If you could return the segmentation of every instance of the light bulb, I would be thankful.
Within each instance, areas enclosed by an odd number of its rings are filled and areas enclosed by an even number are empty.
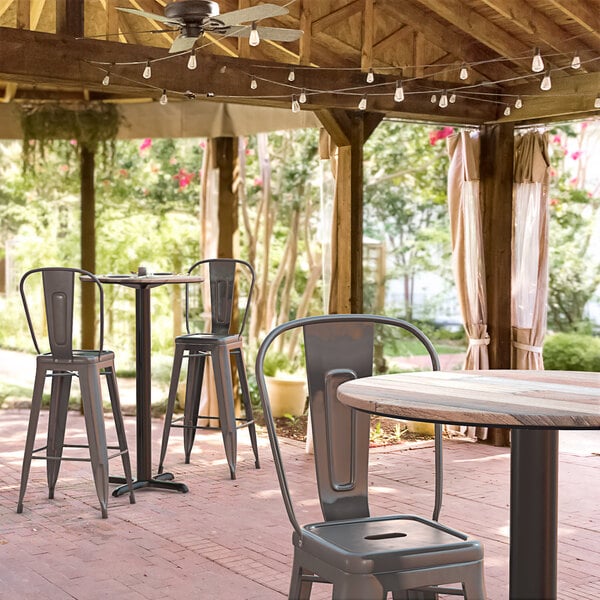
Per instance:
[[[374,82],[374,74],[372,68],[370,68],[367,74],[366,78],[366,82],[369,83],[369,84]]]
[[[184,95],[187,99],[192,100],[193,100],[196,98],[196,94],[190,90],[186,90],[184,93]]]
[[[296,113],[300,112],[300,105],[296,97],[297,96],[292,96],[292,98],[291,109],[293,113]]]
[[[539,48],[535,48],[533,57],[532,61],[531,70],[536,73],[544,71],[544,62],[541,56]]]
[[[162,92],[162,94],[160,98],[159,103],[164,106],[165,105],[168,103],[168,99],[167,94],[165,89],[163,89]]]
[[[188,57],[187,67],[189,70],[193,70],[197,68],[197,59],[195,53],[192,51],[190,54],[189,59]]]
[[[547,71],[544,76],[540,85],[540,89],[544,91],[547,91],[551,89],[552,85],[550,75],[550,71]]]
[[[288,81],[291,82],[295,81],[295,73],[294,69],[291,69],[288,75]]]
[[[441,108],[446,108],[448,105],[448,97],[446,91],[444,91],[440,97],[439,106]]]
[[[110,83],[110,74],[107,72],[102,81],[102,85],[104,86],[108,86]]]
[[[455,103],[457,98],[455,93],[452,93],[449,98],[449,102],[453,104]]]
[[[253,76],[250,84],[250,88],[253,90],[257,89],[258,85],[256,80]]]
[[[366,110],[367,106],[367,100],[366,96],[363,96],[360,101],[358,105],[358,109],[361,110]]]
[[[594,104],[594,108],[599,109],[600,109],[600,93],[595,99]]]
[[[461,66],[459,74],[459,79],[464,80],[468,79],[469,74],[468,71],[467,67],[465,63],[464,62]]]
[[[434,104],[437,102],[437,98],[436,94],[432,94],[431,99],[430,97],[430,101],[433,105]]]
[[[576,52],[571,62],[571,68],[575,69],[576,70],[580,68],[581,66],[581,61],[579,56]]]
[[[307,102],[307,98],[306,93],[304,89],[302,89],[298,99],[300,103],[305,103]]]
[[[509,105],[506,105],[506,106],[503,113],[505,117],[506,116],[509,116],[511,114],[511,110]]]
[[[147,62],[142,75],[144,79],[150,79],[152,75],[152,71],[150,61],[147,61]]]
[[[404,93],[402,81],[397,81],[396,83],[396,87],[394,95],[394,101],[397,102],[402,102],[404,99]]]
[[[252,27],[249,38],[249,45],[254,47],[259,45],[260,41],[260,37],[255,22],[252,22]]]
[[[523,104],[521,97],[519,96],[515,102],[515,108],[518,109],[522,108]]]

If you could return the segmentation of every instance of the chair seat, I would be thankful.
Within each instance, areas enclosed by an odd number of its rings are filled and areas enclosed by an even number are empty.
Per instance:
[[[445,527],[436,522],[411,515],[395,515],[390,517],[372,518],[316,523],[303,526],[302,546],[303,551],[322,557],[327,556],[329,564],[343,571],[363,574],[391,571],[437,567],[451,563],[466,563],[483,559],[483,549],[479,542],[468,540],[464,534]],[[336,549],[327,553],[327,547]],[[294,543],[298,541],[296,533]]]
[[[191,344],[195,345],[204,344],[208,344],[215,345],[220,344],[225,345],[242,344],[242,338],[238,335],[224,335],[208,333],[195,333],[191,334],[186,334],[175,337],[175,343]]]
[[[50,353],[43,354],[37,356],[38,365],[48,368],[59,365],[79,365],[100,363],[114,361],[114,352],[109,350],[98,351],[96,350],[73,350],[73,358],[56,358]]]

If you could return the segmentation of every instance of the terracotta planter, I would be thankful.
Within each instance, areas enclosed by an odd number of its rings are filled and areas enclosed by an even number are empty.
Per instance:
[[[292,376],[294,375],[282,376],[278,376],[274,377],[265,376],[265,381],[269,396],[273,417],[282,417],[287,415],[296,416],[303,415],[306,402],[307,392],[305,379]]]

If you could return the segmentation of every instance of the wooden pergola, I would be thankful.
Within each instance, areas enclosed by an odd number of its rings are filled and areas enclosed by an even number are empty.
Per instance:
[[[490,368],[510,368],[510,328],[513,140],[515,128],[600,115],[600,1],[591,0],[271,0],[275,4],[288,7],[290,14],[266,20],[263,25],[303,30],[298,42],[283,43],[266,40],[251,48],[247,39],[205,34],[196,44],[197,69],[187,69],[188,54],[168,55],[175,32],[147,33],[163,26],[154,20],[116,10],[122,6],[162,15],[167,0],[0,0],[0,99],[0,123],[10,121],[12,105],[51,101],[80,103],[109,102],[132,110],[132,104],[161,118],[160,96],[167,95],[170,107],[192,114],[212,102],[290,110],[304,92],[308,101],[293,108],[313,112],[339,150],[338,241],[350,251],[338,253],[336,268],[339,312],[362,311],[362,151],[364,143],[384,117],[477,127],[481,130],[481,183],[487,287]],[[220,13],[264,3],[254,0],[219,0]],[[231,137],[220,138],[221,156],[234,156]],[[544,65],[540,72],[532,72],[532,58],[538,49]],[[148,63],[152,69],[151,79],[144,79],[141,72]],[[550,77],[550,90],[540,90],[542,77]],[[266,129],[270,118],[262,112]]]

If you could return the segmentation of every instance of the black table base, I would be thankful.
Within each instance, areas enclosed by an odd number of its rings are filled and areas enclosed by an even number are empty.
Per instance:
[[[183,493],[187,493],[190,489],[183,483],[172,481],[174,478],[171,473],[163,473],[145,480],[133,480],[133,489],[136,490],[150,488],[165,490],[170,490]],[[113,497],[117,497],[129,493],[129,489],[124,477],[110,477],[108,482],[123,484],[112,492]]]

